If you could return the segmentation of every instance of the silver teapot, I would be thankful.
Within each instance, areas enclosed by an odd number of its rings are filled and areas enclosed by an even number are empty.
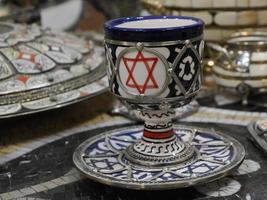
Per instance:
[[[247,99],[250,95],[263,92],[266,92],[267,84],[267,33],[261,32],[238,32],[228,39],[225,46],[221,46],[217,44],[213,43],[209,43],[206,45],[210,48],[219,52],[218,57],[214,59],[214,64],[212,70],[214,79],[218,85],[225,89],[237,92],[242,96],[243,100],[243,104],[247,104]]]

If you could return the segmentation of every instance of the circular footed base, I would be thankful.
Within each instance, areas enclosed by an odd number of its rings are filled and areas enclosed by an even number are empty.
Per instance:
[[[76,166],[83,174],[96,181],[106,184],[124,188],[153,190],[168,189],[186,187],[215,180],[224,176],[231,170],[239,165],[245,157],[245,151],[242,145],[234,139],[221,133],[199,128],[179,126],[174,126],[174,130],[176,134],[182,141],[187,142],[194,146],[197,150],[192,160],[188,162],[172,165],[167,165],[158,167],[154,167],[133,163],[127,160],[124,153],[127,147],[135,142],[142,137],[143,130],[143,126],[132,126],[106,132],[91,138],[82,143],[74,152],[73,159]]]
[[[188,143],[183,143],[185,144],[185,148],[179,153],[175,155],[169,156],[152,156],[146,155],[142,153],[136,152],[133,147],[135,145],[131,145],[127,147],[124,154],[126,159],[133,164],[136,163],[139,165],[146,165],[150,167],[159,167],[169,165],[177,165],[181,163],[188,163],[193,161],[197,158],[197,154],[198,154],[197,150]],[[171,148],[171,145],[167,145],[165,146],[170,146],[168,149],[172,149]]]

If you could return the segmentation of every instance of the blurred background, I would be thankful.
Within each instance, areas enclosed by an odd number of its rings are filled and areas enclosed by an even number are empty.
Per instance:
[[[24,23],[37,23],[45,27],[49,27],[55,29],[68,31],[81,30],[101,30],[105,20],[123,16],[139,15],[141,11],[140,2],[135,0],[100,0],[102,1],[94,0],[26,0],[0,0],[0,21],[10,21]]]
[[[25,196],[21,188],[40,185],[56,178],[78,176],[69,182],[64,182],[54,190],[43,188],[43,193],[33,192],[32,197],[48,199],[101,199],[110,199],[111,195],[118,197],[112,199],[138,199],[152,195],[156,198],[158,193],[146,193],[115,190],[83,180],[73,168],[72,155],[76,147],[86,139],[101,132],[110,126],[124,126],[131,119],[137,120],[135,116],[114,97],[108,92],[103,43],[103,25],[106,20],[125,16],[156,15],[179,15],[200,17],[205,23],[205,39],[206,43],[204,55],[204,84],[195,104],[185,108],[181,112],[187,115],[183,123],[195,122],[197,126],[214,127],[240,139],[247,149],[249,159],[245,166],[248,170],[247,163],[260,163],[265,170],[267,165],[266,156],[260,153],[247,138],[253,139],[263,152],[267,152],[267,48],[267,0],[126,0],[0,0],[0,190],[0,199],[7,194],[12,199]],[[242,184],[241,193],[228,199],[266,199],[266,171],[260,171],[248,176],[235,177],[238,189],[232,193],[234,187],[230,181],[218,183],[218,195],[227,194],[227,183],[231,194],[238,192]],[[48,64],[29,61],[28,57],[20,57],[30,48],[19,48],[34,41],[48,47],[37,54],[43,56],[47,56],[47,50],[59,49],[66,46],[73,50],[59,52],[62,58],[52,69],[42,70],[39,64]],[[26,84],[26,77],[40,77],[34,81],[34,90],[42,92],[44,87],[48,92],[45,98],[32,94],[33,98],[25,98],[26,104],[31,106],[26,107],[19,94],[24,91],[30,93],[32,88]],[[174,198],[187,196],[187,199],[212,199],[191,189],[179,191],[166,191],[166,197]],[[85,84],[76,86],[71,92],[67,87],[73,77],[86,79]],[[22,59],[26,72],[17,73],[13,65],[17,59]],[[54,93],[50,90],[65,73],[67,76],[58,85],[65,84],[67,89],[63,91],[61,87]],[[60,74],[55,79],[51,74],[64,69],[64,74]],[[14,104],[13,91],[18,93],[18,100]],[[68,34],[56,33],[49,29],[68,32]],[[47,77],[47,85],[43,86],[43,76]],[[2,51],[9,57],[1,60]],[[4,95],[12,98],[7,104]],[[18,81],[23,87],[15,87]],[[33,24],[39,25],[44,28],[39,28]],[[6,22],[12,22],[7,27]],[[222,185],[225,190],[219,190]],[[17,69],[24,69],[20,65]],[[251,130],[247,131],[247,125]],[[248,194],[253,194],[251,198]]]

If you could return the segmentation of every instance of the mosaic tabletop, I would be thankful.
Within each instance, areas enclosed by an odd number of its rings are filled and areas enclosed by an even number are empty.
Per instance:
[[[181,124],[201,127],[223,132],[236,139],[246,147],[246,156],[243,163],[227,177],[211,183],[180,189],[157,191],[144,191],[121,189],[97,183],[82,176],[75,168],[72,159],[73,151],[85,140],[102,132],[129,126],[136,126],[136,122],[120,117],[114,117],[108,114],[112,106],[112,97],[108,94],[104,94],[87,101],[59,110],[21,118],[17,120],[17,126],[12,128],[12,120],[0,122],[2,128],[0,138],[0,199],[109,199],[159,199],[163,197],[167,199],[200,200],[204,199],[215,200],[234,200],[238,199],[251,200],[263,200],[267,198],[267,156],[251,142],[246,126],[251,120],[267,117],[266,109],[253,106],[242,107],[239,102],[231,103],[220,107],[213,101],[200,102],[200,109],[197,113],[182,120]]]

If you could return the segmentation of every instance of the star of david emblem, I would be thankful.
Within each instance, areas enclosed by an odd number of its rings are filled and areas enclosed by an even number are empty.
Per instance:
[[[132,58],[122,57],[123,62],[127,70],[128,74],[128,76],[125,85],[131,88],[136,88],[140,95],[145,93],[147,89],[155,89],[159,88],[158,84],[153,74],[153,72],[158,61],[158,57],[145,57],[141,51],[138,51],[135,58]],[[144,82],[138,80],[134,73],[137,67],[143,67],[144,72],[145,74],[145,69],[147,72],[147,77],[146,77]],[[137,63],[142,63],[142,65],[137,65]]]

